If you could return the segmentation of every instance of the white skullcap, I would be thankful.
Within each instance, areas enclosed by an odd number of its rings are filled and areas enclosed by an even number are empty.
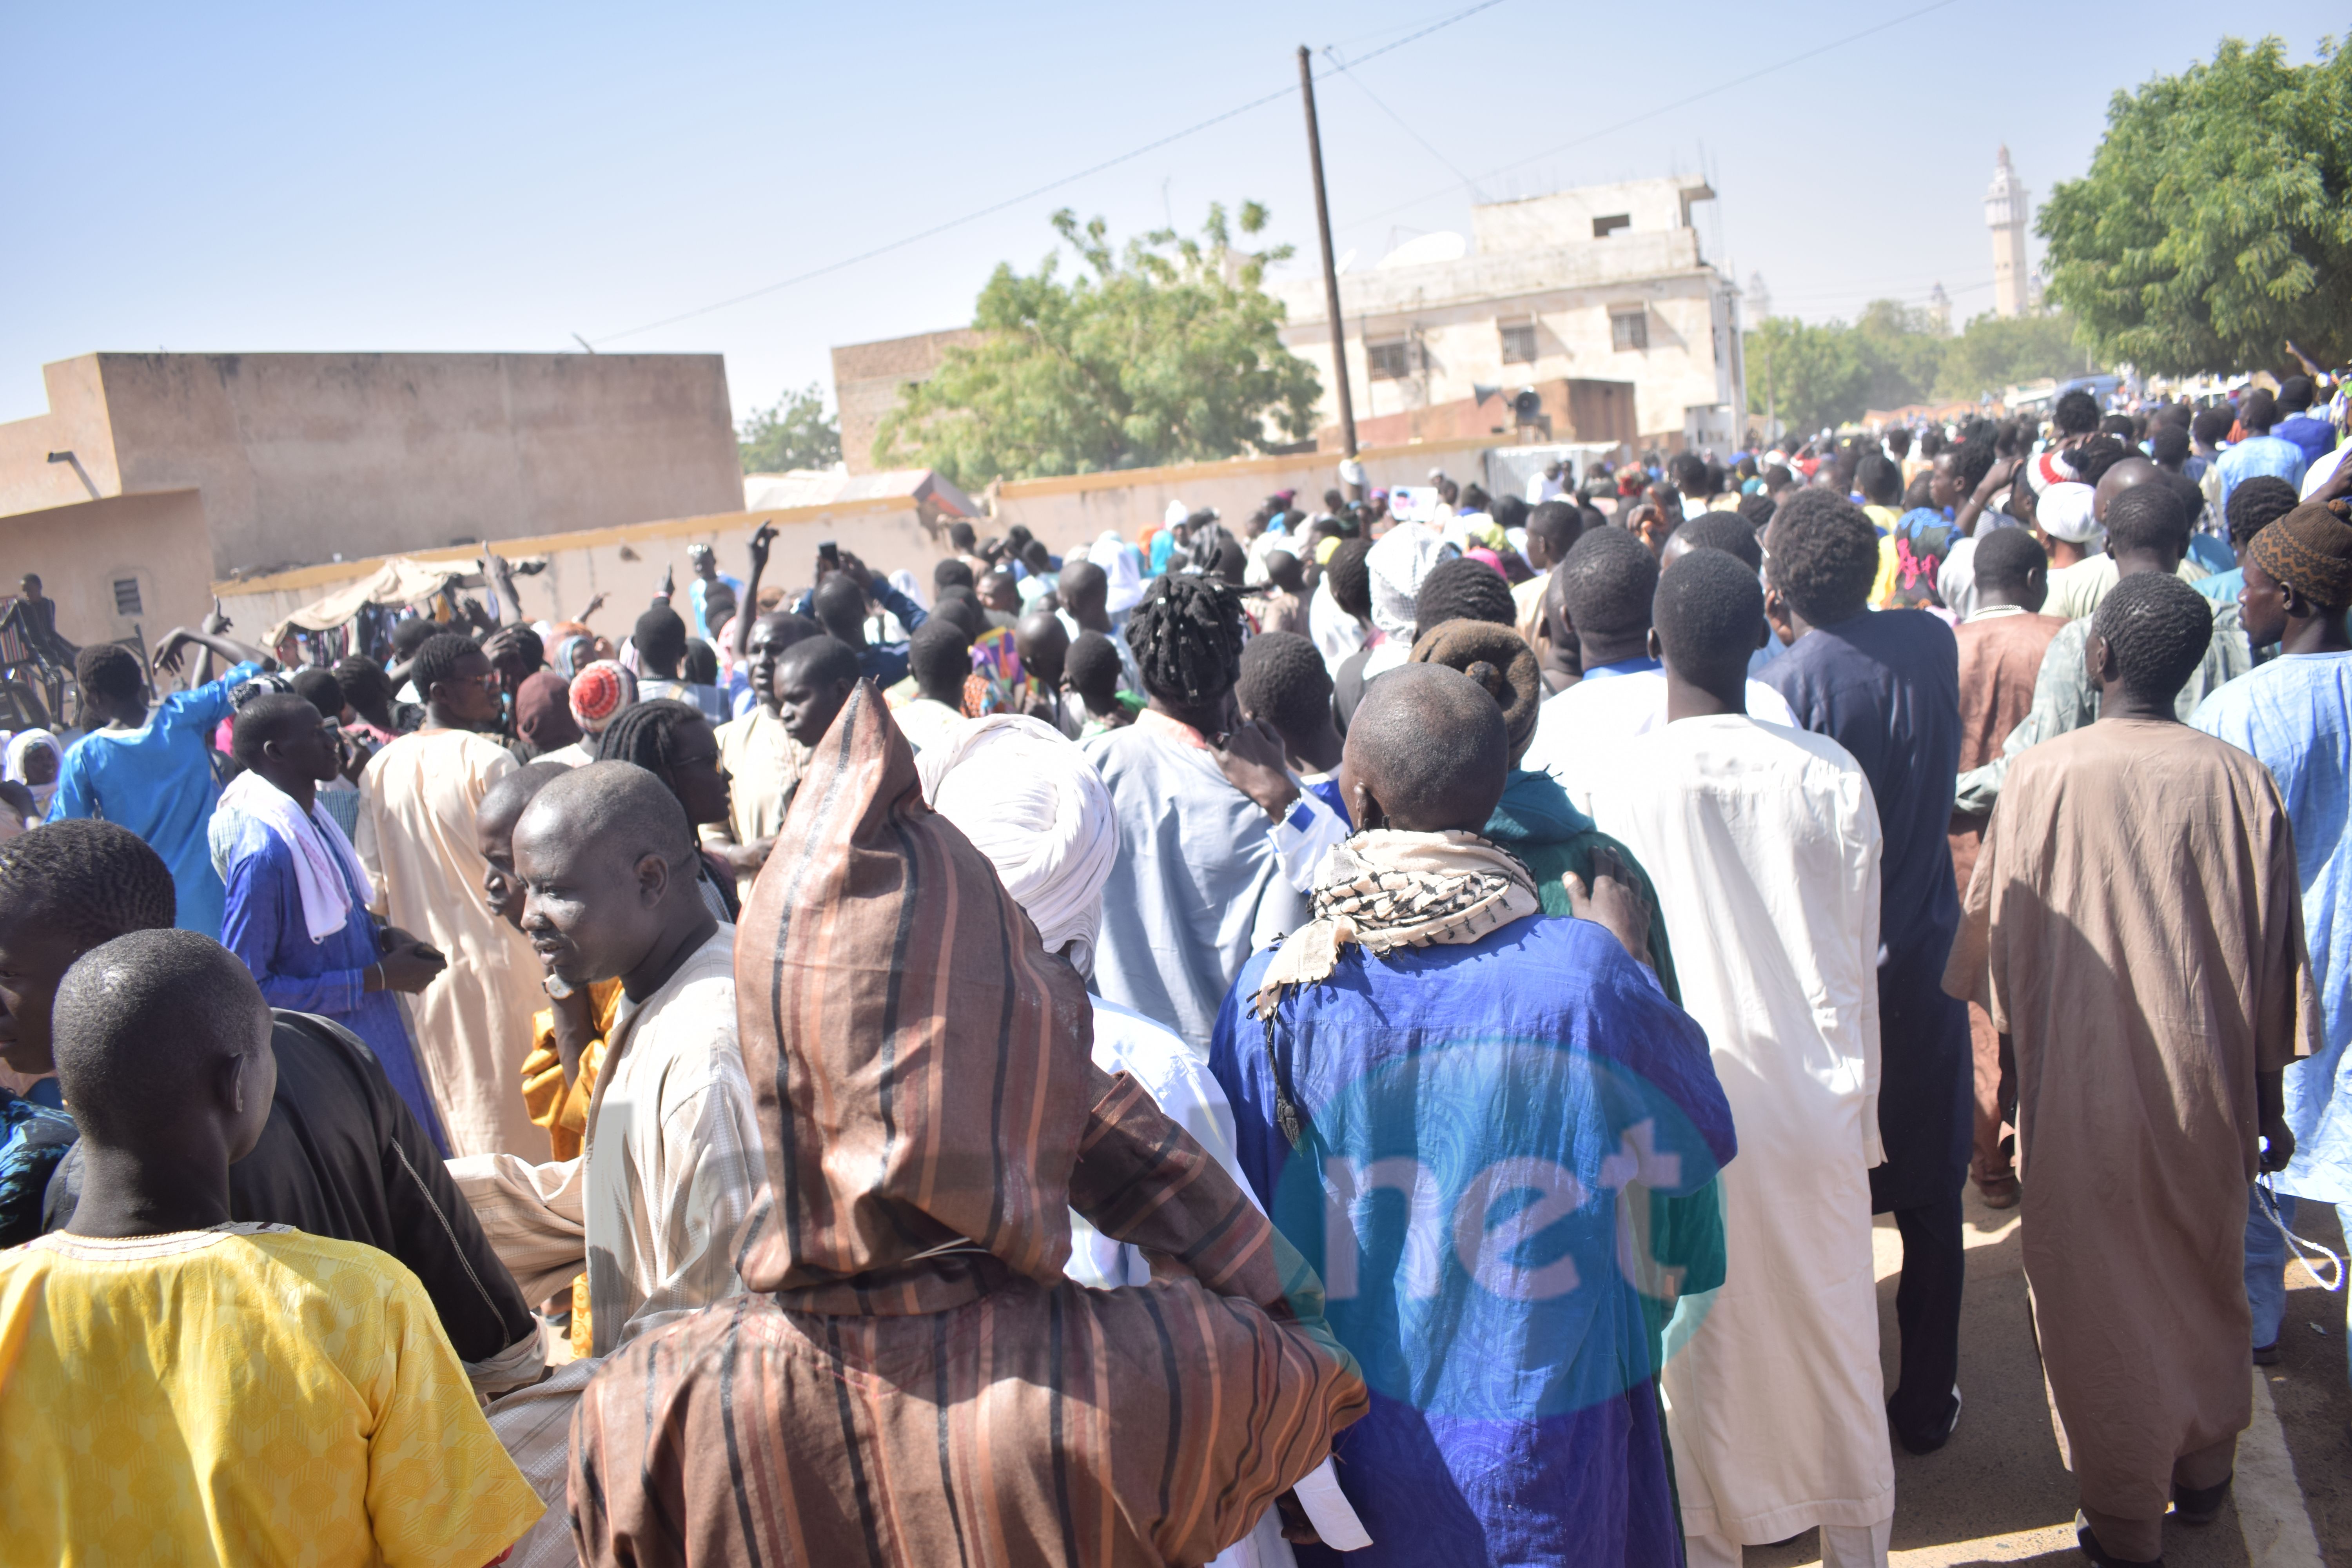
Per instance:
[[[926,747],[916,759],[926,801],[958,827],[994,866],[1006,889],[1030,918],[1048,952],[1070,946],[1069,959],[1082,973],[1090,972],[1102,916],[1104,889],[1119,847],[1118,828],[1108,790],[1081,749],[1048,724],[1030,716],[999,713],[967,721],[947,739]]]
[[[1417,621],[1416,600],[1419,587],[1430,571],[1445,557],[1448,546],[1439,531],[1418,523],[1399,523],[1372,544],[1366,556],[1371,599],[1371,618],[1378,628],[1390,638],[1412,639]]]
[[[1171,500],[1163,512],[1163,525],[1170,528],[1182,524],[1190,515],[1190,510],[1181,500]]]
[[[1340,480],[1345,485],[1360,487],[1366,483],[1366,471],[1361,462],[1354,458],[1345,458],[1337,466]]]
[[[2042,531],[2050,537],[2075,544],[2088,543],[2103,532],[2094,511],[2095,488],[2077,482],[2054,483],[2042,492],[2035,504],[2035,519]]]

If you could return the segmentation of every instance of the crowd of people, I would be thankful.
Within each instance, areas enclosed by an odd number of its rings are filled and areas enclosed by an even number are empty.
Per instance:
[[[2219,1516],[2251,1409],[2250,1365],[2275,1360],[2296,1204],[2352,1205],[2352,466],[2307,378],[2225,402],[1986,420],[1541,473],[1503,496],[1433,474],[1435,515],[1342,475],[1318,506],[1279,493],[1238,524],[1176,502],[1152,525],[1067,546],[952,521],[928,582],[824,546],[800,588],[768,582],[772,531],[752,536],[740,579],[702,545],[616,644],[578,620],[532,623],[495,554],[489,606],[444,596],[331,667],[242,643],[219,616],[156,646],[75,650],[86,733],[9,738],[0,844],[0,1499],[26,1561],[617,1563],[1724,1564],[1814,1528],[1830,1565],[1885,1564],[1896,1505],[1894,1450],[1934,1454],[1962,1420],[1963,1195],[2018,1211],[2036,1337],[2091,1563],[2159,1562],[2167,1531]],[[1885,1388],[1871,1230],[1883,1213],[1901,1237],[1895,1386]]]

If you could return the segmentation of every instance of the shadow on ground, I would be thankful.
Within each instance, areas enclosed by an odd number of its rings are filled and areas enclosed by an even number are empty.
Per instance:
[[[1970,1190],[1967,1207],[1968,1282],[1961,1325],[1962,1419],[1948,1445],[1932,1456],[1895,1455],[1897,1505],[1890,1559],[1896,1568],[1964,1568],[1975,1564],[2076,1566],[2084,1562],[2074,1544],[2074,1489],[2059,1458],[2033,1341],[2014,1211],[1988,1210]],[[2279,1422],[2326,1563],[2352,1568],[2352,1384],[2347,1384],[2343,1298],[2330,1296],[2300,1268],[2291,1274],[2284,1362],[2267,1372]],[[2252,1568],[2240,1523],[2233,1508],[2208,1527],[2168,1526],[2164,1548],[2168,1568]],[[1894,1301],[1900,1246],[1890,1221],[1876,1229],[1883,1365],[1891,1387],[1897,1350]],[[1748,1548],[1746,1568],[1801,1568],[1820,1562],[1817,1532],[1810,1531],[1785,1546]],[[2340,1251],[2340,1237],[2331,1210],[2306,1205],[2297,1228]]]

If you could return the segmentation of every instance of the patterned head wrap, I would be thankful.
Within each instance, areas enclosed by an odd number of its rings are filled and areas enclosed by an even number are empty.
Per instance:
[[[551,663],[558,674],[568,682],[577,677],[593,659],[594,638],[591,635],[575,632],[554,640],[551,654]]]
[[[2334,611],[2352,605],[2352,523],[2346,520],[2352,504],[2339,500],[2331,503],[2305,503],[2258,531],[2248,547],[2248,555],[2279,584],[2293,588],[2315,605]]]
[[[569,702],[573,717],[586,735],[599,735],[620,711],[636,702],[635,676],[614,660],[599,660],[590,664],[572,679],[569,690]]]
[[[1058,1282],[1069,1250],[1068,1184],[1090,1104],[1091,1006],[1077,971],[1046,953],[991,862],[957,826],[925,805],[914,755],[871,679],[858,684],[814,756],[739,926],[737,978],[742,1057],[756,1096],[773,1209],[738,1258],[745,1285],[800,1311],[931,1312],[975,1297],[993,1272],[974,1255],[1039,1282]]]
[[[1411,650],[1409,662],[1442,664],[1463,672],[1489,692],[1502,710],[1511,762],[1515,767],[1534,736],[1543,690],[1536,653],[1513,626],[1458,618],[1425,630]]]
[[[2055,487],[2078,481],[2077,472],[2064,452],[2051,450],[2042,453],[2025,466],[2024,473],[2032,490],[2040,497]]]

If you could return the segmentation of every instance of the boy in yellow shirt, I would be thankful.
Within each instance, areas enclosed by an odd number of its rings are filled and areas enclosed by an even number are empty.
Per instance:
[[[491,1433],[425,1290],[409,1270],[373,1247],[230,1218],[228,1165],[255,1147],[269,1112],[276,1074],[269,1011],[245,966],[215,942],[191,931],[153,929],[97,946],[68,971],[52,1008],[53,1054],[84,1142],[86,1174],[70,1227],[0,1255],[0,1507],[14,1555],[29,1562],[440,1565],[495,1563],[543,1510]]]

